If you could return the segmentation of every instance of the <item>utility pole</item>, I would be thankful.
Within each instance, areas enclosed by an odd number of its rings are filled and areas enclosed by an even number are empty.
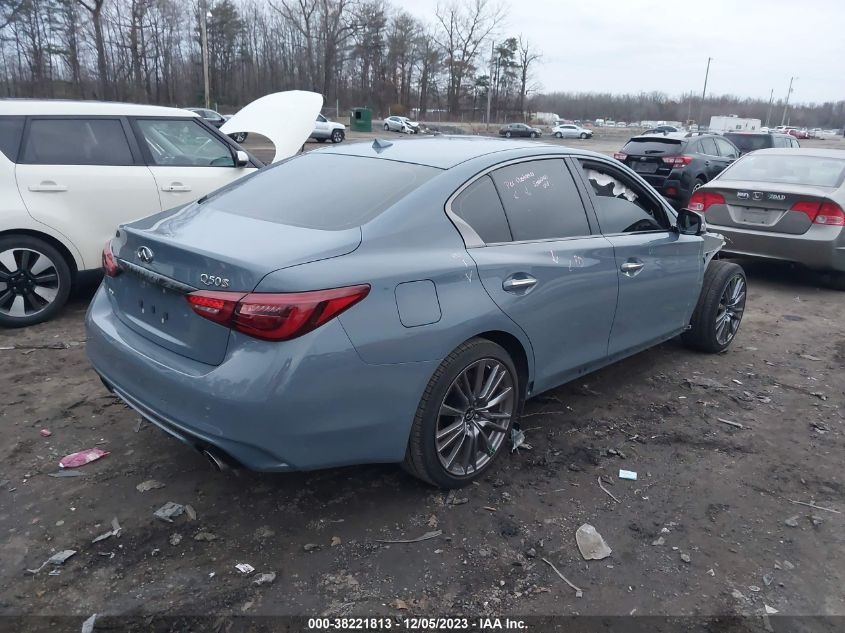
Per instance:
[[[495,54],[495,42],[491,42],[491,47],[490,70],[488,82],[488,89],[486,119],[486,126],[485,130],[489,132],[489,128],[491,109],[492,89],[493,77],[493,61]]]
[[[783,113],[782,117],[781,126],[784,126],[786,122],[788,108],[790,96],[793,91],[792,85],[794,80],[799,77],[790,77],[789,88],[786,96]]]
[[[773,106],[773,89],[771,89],[770,94],[770,98],[768,111],[766,119],[765,127],[767,128],[769,127]]]
[[[700,131],[703,120],[704,101],[706,94],[707,85],[709,76],[709,72],[710,64],[713,58],[712,57],[708,57],[703,89],[702,96],[701,104],[699,113],[699,117],[697,123],[699,127],[698,128]]]
[[[208,15],[207,0],[200,0],[200,22],[201,36],[202,58],[204,89],[204,106],[207,110],[210,106],[209,69],[208,38],[207,29],[207,19]]]

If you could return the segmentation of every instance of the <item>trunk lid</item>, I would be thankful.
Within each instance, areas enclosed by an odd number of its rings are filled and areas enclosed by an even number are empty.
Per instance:
[[[113,252],[125,270],[116,277],[106,280],[117,317],[138,334],[172,351],[201,362],[217,366],[225,357],[230,329],[198,316],[189,305],[184,295],[196,289],[248,293],[268,274],[279,269],[343,255],[354,251],[361,243],[360,227],[331,231],[299,227],[229,213],[214,208],[210,201],[204,205],[195,203],[179,209],[168,211],[122,227],[112,244]]]
[[[750,229],[775,233],[798,235],[806,233],[813,224],[806,213],[789,210],[798,202],[820,203],[826,200],[830,190],[824,187],[748,181],[723,181],[717,180],[707,186],[706,191],[721,194],[725,199],[725,204],[715,204],[707,210],[705,216],[708,223],[712,225]]]

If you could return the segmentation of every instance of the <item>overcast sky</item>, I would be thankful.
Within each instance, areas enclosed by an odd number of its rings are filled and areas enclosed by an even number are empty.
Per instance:
[[[507,22],[499,29],[501,37],[522,34],[543,52],[543,61],[536,67],[535,76],[545,91],[607,91],[616,93],[660,91],[673,95],[702,90],[707,57],[712,57],[707,94],[730,94],[768,99],[771,88],[776,100],[786,95],[790,76],[797,76],[791,101],[802,103],[845,100],[845,0],[610,0],[504,0],[509,6]],[[393,5],[404,8],[422,20],[433,22],[438,0],[393,0]]]

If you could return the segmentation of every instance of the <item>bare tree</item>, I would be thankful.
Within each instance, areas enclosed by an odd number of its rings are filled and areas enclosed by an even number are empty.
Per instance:
[[[542,53],[530,47],[528,39],[520,35],[518,39],[518,63],[520,75],[519,108],[520,113],[524,116],[525,110],[525,103],[528,91],[532,88],[529,84],[531,77],[531,69],[533,64],[542,58]]]
[[[85,8],[90,14],[94,30],[95,44],[97,55],[97,63],[99,94],[100,98],[107,99],[111,97],[111,91],[109,87],[104,35],[103,36],[102,11],[105,0],[77,0],[81,6]]]

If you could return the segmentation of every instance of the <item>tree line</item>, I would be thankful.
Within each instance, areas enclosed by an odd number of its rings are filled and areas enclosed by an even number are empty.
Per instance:
[[[689,95],[673,98],[661,93],[626,95],[572,92],[543,94],[533,76],[543,56],[526,36],[501,33],[508,10],[496,0],[444,0],[432,15],[418,16],[383,0],[0,0],[0,96],[115,100],[181,106],[202,106],[204,98],[201,25],[207,26],[210,105],[228,113],[258,97],[278,90],[307,89],[323,94],[328,111],[338,104],[342,113],[352,106],[370,106],[376,115],[411,114],[428,120],[485,121],[489,105],[492,122],[528,119],[530,111],[550,111],[572,119],[613,118],[617,120],[685,120],[713,114],[735,114],[766,119],[769,102],[731,97],[708,97],[702,110],[700,97]],[[791,106],[790,122],[799,125],[830,127],[844,124],[845,102]],[[778,124],[782,103],[773,107],[772,125]]]

